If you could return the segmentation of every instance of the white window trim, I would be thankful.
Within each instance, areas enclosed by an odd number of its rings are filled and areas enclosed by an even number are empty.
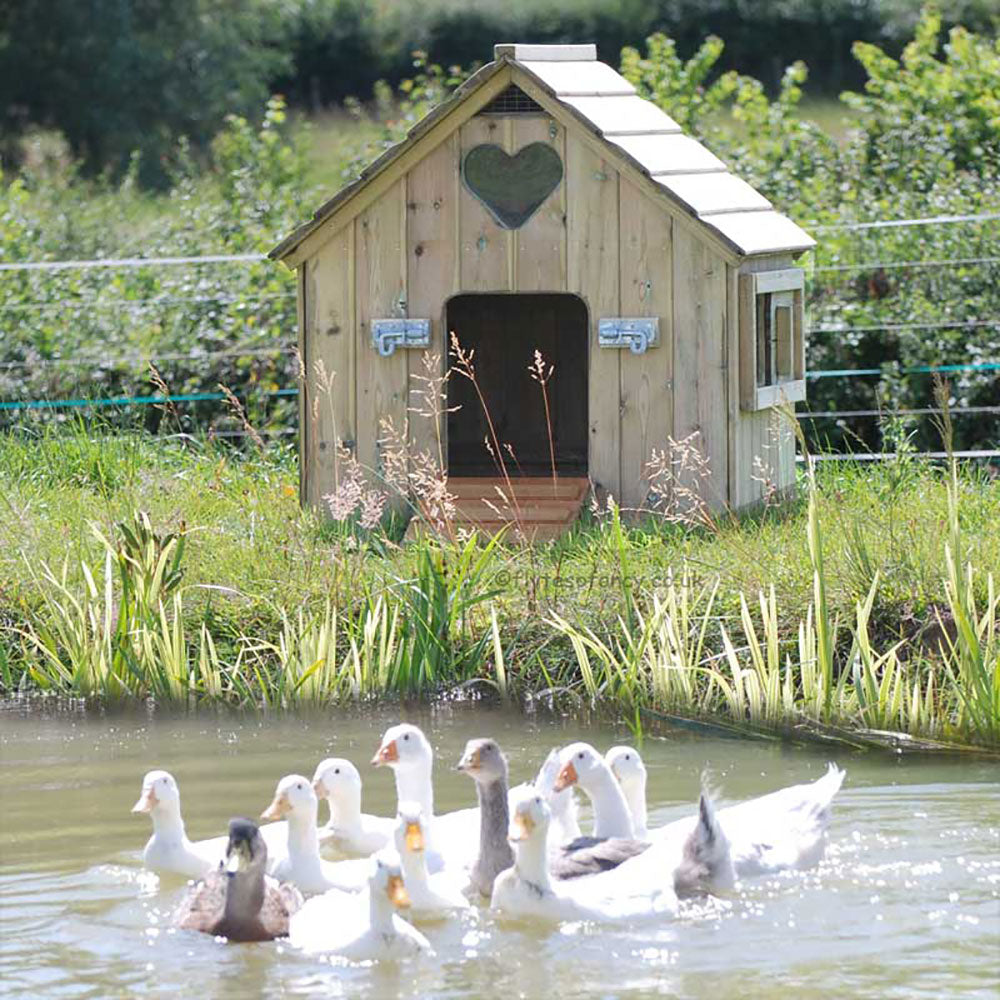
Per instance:
[[[741,409],[749,411],[761,410],[785,403],[803,402],[806,396],[804,320],[804,273],[799,267],[741,275],[739,280],[740,374],[740,391]],[[790,293],[792,298],[792,377],[769,385],[758,385],[757,330],[757,309],[758,295]]]

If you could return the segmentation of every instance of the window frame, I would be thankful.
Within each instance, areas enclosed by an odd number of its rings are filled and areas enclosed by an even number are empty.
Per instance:
[[[740,385],[741,409],[751,411],[766,409],[779,404],[805,401],[806,395],[805,343],[804,334],[804,271],[798,267],[740,275]],[[788,338],[779,338],[778,313],[782,309],[790,309]],[[766,320],[770,329],[767,344],[759,340],[762,309],[766,311]]]

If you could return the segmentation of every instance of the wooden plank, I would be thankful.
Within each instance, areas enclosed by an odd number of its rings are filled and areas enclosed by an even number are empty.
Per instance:
[[[448,484],[449,492],[457,498],[487,498],[494,502],[501,501],[497,489],[502,490],[505,496],[512,496],[518,500],[542,499],[579,500],[586,494],[589,485],[587,479],[573,478],[560,478],[555,481],[548,477],[522,477],[512,478],[509,487],[505,480],[499,477],[451,477]]]
[[[516,43],[514,44],[494,44],[494,59],[506,57],[522,62],[531,61],[575,62],[596,60],[596,43],[574,44],[530,44]]]
[[[736,212],[709,216],[704,221],[739,248],[744,255],[802,251],[815,247],[815,240],[789,218],[776,212]]]
[[[726,270],[727,314],[726,321],[727,355],[727,407],[728,423],[727,446],[727,471],[729,487],[728,502],[733,510],[740,506],[739,451],[740,436],[738,432],[741,406],[740,394],[741,363],[739,321],[739,280],[737,269],[727,263]]]
[[[619,242],[619,175],[614,166],[581,140],[574,130],[566,137],[567,239],[567,288],[584,299],[588,307],[590,324],[588,394],[589,446],[588,464],[590,478],[595,484],[621,501],[621,416],[620,351],[597,347],[597,329],[600,318],[620,315],[618,252]]]
[[[668,436],[673,435],[673,378],[674,321],[672,307],[672,219],[637,190],[633,184],[622,177],[619,183],[620,242],[619,247],[621,314],[627,316],[658,316],[660,321],[660,344],[640,356],[620,350],[621,442],[621,505],[630,508],[641,506],[648,491],[644,473],[653,448],[666,448]]]
[[[728,502],[728,430],[725,363],[725,267],[703,243],[684,234],[675,237],[673,260],[674,286],[674,436],[679,441],[696,434],[693,440],[708,462],[708,476],[684,479],[684,486],[696,490],[714,509]]]
[[[523,225],[513,233],[516,244],[514,289],[519,292],[542,291],[561,292],[566,290],[566,179],[564,170],[563,180]],[[512,136],[511,151],[515,154],[529,144],[539,142],[553,147],[565,166],[565,129],[551,118],[530,116],[511,118]]]
[[[508,266],[508,251],[509,233],[497,224],[482,203],[462,183],[459,198],[460,268],[460,287],[463,292],[512,291],[512,282]],[[460,134],[460,148],[463,156],[470,149],[482,143],[492,143],[505,148],[505,120],[494,116],[475,118],[463,125]]]
[[[399,316],[405,306],[405,182],[402,178],[387,193],[357,218],[356,272],[358,327],[357,378],[357,455],[362,466],[379,477],[383,470],[378,441],[382,437],[381,420],[390,415],[397,432],[402,432],[406,419],[408,362],[406,350],[398,349],[388,358],[380,356],[371,342],[371,323],[373,319]]]
[[[297,310],[296,334],[299,358],[299,391],[297,403],[298,419],[298,480],[300,505],[306,505],[310,502],[307,497],[307,482],[309,438],[309,423],[307,418],[309,393],[306,374],[308,370],[308,332],[306,328],[306,263],[296,268]]]
[[[354,442],[356,435],[356,424],[352,401],[354,380],[355,336],[354,298],[352,285],[353,227],[346,227],[312,259],[305,264],[308,343],[307,357],[309,446],[307,453],[307,495],[310,505],[321,505],[323,496],[336,490],[339,480],[338,442]]]
[[[559,96],[598,96],[635,94],[635,88],[609,65],[594,60],[569,62],[519,61],[519,66],[530,73]]]
[[[459,147],[457,134],[450,137],[411,170],[407,177],[407,224],[406,247],[408,311],[410,316],[431,318],[431,344],[427,351],[408,350],[408,412],[412,453],[429,452],[441,468],[446,468],[447,456],[445,443],[446,419],[438,421],[417,411],[428,412],[427,385],[420,377],[427,375],[428,365],[437,357],[433,370],[443,376],[448,360],[448,334],[446,328],[445,305],[449,297],[458,291],[458,196]]]
[[[655,135],[614,136],[607,139],[621,148],[651,175],[682,174],[710,171],[726,172],[726,165],[697,140],[679,133]]]
[[[631,94],[630,96],[586,97],[568,97],[563,100],[589,120],[592,125],[607,136],[622,135],[659,134],[682,131],[680,125],[652,102]]]
[[[787,268],[777,270],[759,271],[755,273],[756,293],[791,291],[804,288],[804,270],[800,268]]]
[[[734,211],[758,211],[772,209],[771,202],[740,178],[728,173],[712,172],[661,176],[657,178],[663,186],[695,212],[702,215]]]

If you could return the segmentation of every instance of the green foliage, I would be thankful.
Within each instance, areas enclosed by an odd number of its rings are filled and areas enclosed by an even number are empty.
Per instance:
[[[169,156],[181,135],[202,148],[217,131],[227,112],[254,112],[266,98],[269,82],[287,63],[287,56],[277,44],[283,32],[278,6],[266,0],[236,3],[228,0],[102,0],[82,4],[73,0],[23,0],[5,11],[0,26],[0,130],[8,139],[29,125],[55,127],[65,135],[75,155],[90,173],[109,170],[117,176],[124,172],[134,151],[141,151],[140,172],[145,181],[163,182],[162,158]]]
[[[862,167],[873,186],[924,191],[932,188],[942,176],[963,170],[979,175],[994,173],[1000,157],[1000,40],[979,36],[960,26],[949,31],[943,59],[939,58],[942,19],[937,9],[930,4],[923,9],[912,40],[907,44],[898,62],[872,43],[856,42],[852,50],[868,76],[863,93],[846,92],[841,99],[860,116],[864,134]]]

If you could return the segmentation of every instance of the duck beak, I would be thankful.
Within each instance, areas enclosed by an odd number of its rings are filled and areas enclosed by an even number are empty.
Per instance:
[[[478,771],[481,767],[481,753],[478,748],[470,752],[464,754],[457,765],[457,770],[468,772]]]
[[[291,810],[291,805],[285,793],[281,793],[276,795],[270,805],[261,815],[261,819],[272,820],[280,820],[286,816]]]
[[[395,739],[382,745],[370,763],[375,766],[387,765],[399,761],[398,748]]]
[[[554,792],[560,792],[578,782],[578,776],[572,761],[569,761],[560,771],[553,786]]]
[[[131,810],[132,813],[149,813],[159,802],[152,785],[148,788],[144,788],[139,798]]]
[[[515,843],[522,842],[528,840],[532,833],[536,825],[533,819],[527,814],[516,811],[512,820],[508,837],[509,841]]]
[[[403,877],[396,875],[389,877],[387,888],[387,895],[391,902],[398,908],[408,908],[411,904],[409,896],[404,884]]]
[[[234,874],[244,870],[246,868],[249,858],[245,855],[243,851],[237,848],[231,851],[225,863],[225,870],[227,873]]]
[[[314,792],[318,799],[322,799],[328,797],[329,793],[327,787],[322,779],[317,779],[313,781],[312,786]]]
[[[406,827],[405,838],[405,845],[407,850],[411,852],[422,852],[425,848],[425,842],[422,830],[418,823],[408,823]]]

